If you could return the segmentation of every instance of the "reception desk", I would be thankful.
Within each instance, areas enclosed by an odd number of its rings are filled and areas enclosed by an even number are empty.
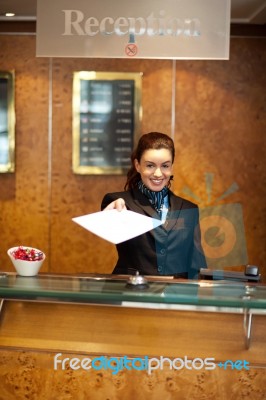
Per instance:
[[[71,276],[40,274],[35,277],[21,277],[11,273],[1,274],[0,283],[1,313],[0,318],[0,364],[1,394],[3,399],[98,399],[102,400],[125,399],[247,399],[265,399],[266,371],[266,286],[258,283],[230,281],[194,281],[155,277],[147,277],[148,286],[136,287],[128,284],[128,277],[108,275]],[[125,361],[118,372],[117,362],[121,359]],[[89,360],[94,367],[83,368]]]

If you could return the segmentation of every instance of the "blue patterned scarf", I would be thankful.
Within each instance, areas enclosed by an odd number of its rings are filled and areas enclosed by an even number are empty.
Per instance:
[[[165,187],[160,191],[153,191],[149,189],[144,185],[142,181],[139,181],[138,183],[138,187],[141,192],[147,197],[158,213],[160,213],[161,212],[164,201],[164,199],[168,194],[168,189],[169,188]]]

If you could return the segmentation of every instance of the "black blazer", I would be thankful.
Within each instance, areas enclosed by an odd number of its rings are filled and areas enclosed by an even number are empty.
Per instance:
[[[169,209],[166,220],[164,224],[146,233],[117,245],[118,260],[113,272],[115,274],[135,274],[137,270],[142,275],[171,275],[185,277],[193,279],[198,277],[199,268],[206,268],[206,262],[201,245],[200,236],[198,207],[193,203],[180,197],[169,191]],[[152,206],[147,197],[136,188],[132,190],[106,194],[102,200],[101,209],[103,209],[113,201],[119,198],[124,198],[127,209],[141,214],[155,218],[160,218],[158,214]]]

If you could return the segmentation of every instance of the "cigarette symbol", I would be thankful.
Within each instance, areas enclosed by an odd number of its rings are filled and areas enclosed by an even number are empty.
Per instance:
[[[129,36],[129,41],[125,48],[125,52],[127,56],[132,57],[133,57],[137,54],[138,48],[135,42],[135,37],[133,33],[132,32]]]

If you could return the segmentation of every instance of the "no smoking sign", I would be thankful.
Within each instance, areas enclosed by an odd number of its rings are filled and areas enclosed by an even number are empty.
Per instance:
[[[138,52],[138,48],[136,44],[134,43],[128,43],[125,48],[125,52],[128,57],[132,57],[136,56],[137,52]]]

